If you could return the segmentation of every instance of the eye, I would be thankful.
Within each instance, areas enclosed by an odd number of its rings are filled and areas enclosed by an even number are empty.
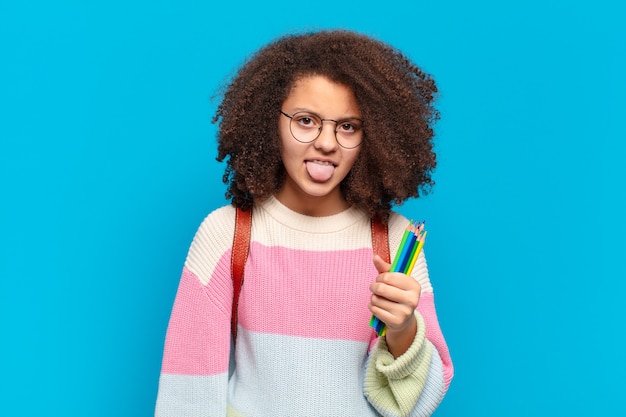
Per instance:
[[[361,127],[360,128],[360,124],[358,120],[343,120],[338,123],[338,126],[337,131],[342,133],[345,134],[351,134],[359,131]]]
[[[310,114],[302,113],[298,113],[292,118],[298,125],[298,126],[302,128],[313,129],[319,128],[321,122],[320,122],[319,118],[314,115]]]

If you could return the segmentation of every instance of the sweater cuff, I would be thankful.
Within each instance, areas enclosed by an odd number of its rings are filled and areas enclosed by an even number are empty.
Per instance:
[[[381,337],[371,354],[366,369],[366,374],[364,384],[364,394],[377,411],[383,415],[406,416],[411,414],[419,399],[426,384],[433,354],[433,345],[425,338],[426,328],[424,320],[420,313],[416,311],[415,316],[417,320],[417,331],[413,342],[407,351],[399,357],[394,359],[393,355],[389,352],[385,339]]]
[[[428,371],[432,354],[432,346],[425,337],[426,329],[425,321],[419,312],[415,311],[415,315],[417,323],[417,329],[415,337],[409,349],[402,355],[396,358],[390,353],[385,338],[380,339],[374,355],[376,370],[384,375],[391,380],[397,380],[405,378],[410,375],[421,376],[425,379]]]

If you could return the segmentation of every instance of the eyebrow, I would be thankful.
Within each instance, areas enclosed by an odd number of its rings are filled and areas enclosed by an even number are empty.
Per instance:
[[[294,113],[292,113],[292,115],[299,112],[305,112],[310,113],[319,117],[322,119],[327,120],[339,121],[346,120],[355,119],[363,121],[361,120],[363,119],[359,116],[348,116],[335,119],[333,118],[327,118],[323,117],[318,113],[307,108],[303,108],[299,107],[294,109]]]

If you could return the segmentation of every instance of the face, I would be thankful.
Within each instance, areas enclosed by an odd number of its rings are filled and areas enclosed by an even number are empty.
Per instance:
[[[279,113],[279,130],[281,142],[281,156],[288,177],[276,196],[280,202],[295,211],[312,216],[324,216],[336,214],[346,209],[348,205],[340,190],[340,183],[347,176],[359,154],[360,146],[350,149],[346,149],[338,144],[335,134],[336,129],[342,134],[349,134],[351,127],[340,122],[339,126],[327,119],[340,121],[362,117],[353,92],[347,86],[333,82],[322,76],[311,76],[300,79],[295,84],[280,110],[290,116],[298,112],[306,112],[315,114],[326,120],[322,124],[322,128],[318,138],[308,143],[301,143],[294,138],[290,129],[291,118]],[[307,118],[296,122],[305,125],[312,123]]]

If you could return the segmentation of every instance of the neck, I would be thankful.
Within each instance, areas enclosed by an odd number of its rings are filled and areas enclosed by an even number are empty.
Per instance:
[[[322,196],[312,196],[305,193],[300,193],[296,194],[285,192],[284,188],[274,195],[281,203],[290,209],[298,213],[314,217],[322,217],[334,215],[342,212],[350,207],[338,188],[329,194]]]

